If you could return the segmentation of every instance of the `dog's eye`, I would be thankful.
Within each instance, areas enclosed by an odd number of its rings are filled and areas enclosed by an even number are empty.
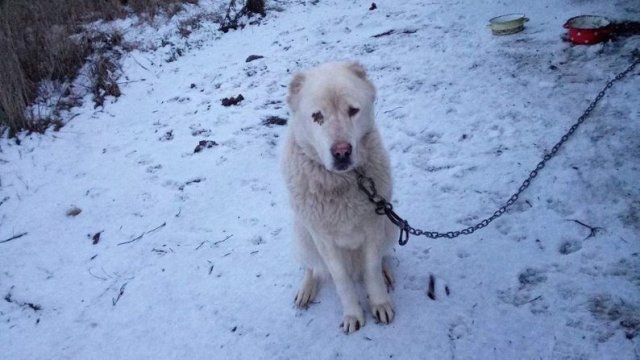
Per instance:
[[[348,110],[348,115],[351,117],[355,116],[359,111],[359,110],[360,109],[356,108],[350,106]]]
[[[324,121],[324,119],[323,114],[319,111],[316,112],[312,114],[313,120],[315,122],[320,125],[322,125]]]

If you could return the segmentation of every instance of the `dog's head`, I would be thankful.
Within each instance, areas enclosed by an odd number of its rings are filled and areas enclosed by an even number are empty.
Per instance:
[[[373,103],[375,99],[375,88],[367,78],[366,73],[362,66],[356,63],[329,63],[295,74],[289,88],[288,103],[292,114],[291,129],[296,142],[300,145],[307,155],[324,165],[327,170],[335,172],[345,172],[357,167],[361,158],[359,154],[361,139],[373,128]]]

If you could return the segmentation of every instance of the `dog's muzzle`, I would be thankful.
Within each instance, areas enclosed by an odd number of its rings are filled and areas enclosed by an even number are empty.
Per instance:
[[[340,171],[344,171],[348,169],[352,164],[352,160],[351,156],[352,152],[352,144],[344,142],[334,144],[331,148],[333,159],[333,165],[334,169]]]

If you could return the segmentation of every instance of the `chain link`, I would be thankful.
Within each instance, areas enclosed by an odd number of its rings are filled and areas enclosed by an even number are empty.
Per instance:
[[[433,239],[444,238],[452,239],[462,235],[468,235],[487,226],[493,221],[504,214],[519,198],[522,192],[526,190],[539,173],[545,166],[547,162],[555,156],[563,145],[591,113],[595,108],[598,103],[605,95],[606,91],[612,87],[614,83],[622,79],[636,67],[640,62],[640,56],[638,56],[631,65],[608,82],[578,119],[542,159],[530,173],[517,190],[507,201],[490,216],[482,220],[476,224],[460,230],[446,232],[426,231],[415,228],[409,225],[408,221],[402,218],[393,210],[393,206],[383,197],[377,194],[374,180],[366,175],[360,170],[356,170],[357,180],[359,189],[366,194],[369,200],[376,206],[375,212],[380,215],[386,215],[392,223],[400,229],[399,244],[403,246],[408,242],[409,235],[422,236]]]

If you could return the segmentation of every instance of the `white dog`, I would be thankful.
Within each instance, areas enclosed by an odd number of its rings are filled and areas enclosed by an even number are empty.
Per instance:
[[[398,230],[387,218],[374,213],[374,206],[358,188],[355,169],[359,169],[374,180],[379,194],[390,201],[392,188],[389,159],[374,121],[373,106],[375,98],[375,89],[361,65],[354,63],[329,63],[296,74],[290,84],[288,100],[291,116],[282,162],[286,182],[294,214],[295,242],[300,259],[305,267],[305,275],[294,302],[299,307],[304,308],[315,298],[319,279],[328,273],[332,277],[343,307],[342,330],[347,333],[356,331],[365,324],[365,317],[354,286],[354,280],[364,279],[371,311],[377,321],[387,324],[394,319],[394,311],[388,291],[394,278],[388,268],[383,265],[383,257],[390,249]]]

